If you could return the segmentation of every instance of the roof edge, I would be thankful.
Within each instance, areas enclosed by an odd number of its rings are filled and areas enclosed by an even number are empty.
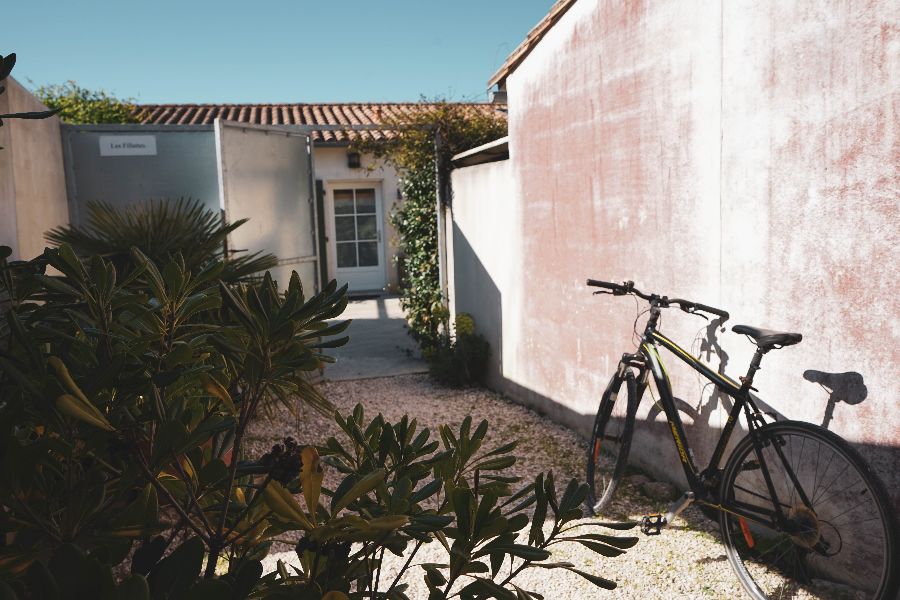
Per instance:
[[[577,0],[557,0],[546,16],[534,27],[530,30],[525,39],[507,58],[503,65],[492,75],[487,84],[488,89],[504,81],[524,60],[547,33],[562,17]]]
[[[455,155],[451,159],[451,164],[456,168],[461,168],[509,159],[509,135],[498,139]]]

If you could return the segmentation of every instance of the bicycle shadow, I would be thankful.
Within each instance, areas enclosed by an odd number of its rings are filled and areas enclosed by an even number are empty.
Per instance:
[[[863,377],[860,373],[851,371],[839,373],[832,373],[810,369],[803,372],[803,379],[818,384],[829,393],[822,427],[828,429],[833,417],[836,405],[840,402],[850,405],[858,405],[868,397],[868,391]]]

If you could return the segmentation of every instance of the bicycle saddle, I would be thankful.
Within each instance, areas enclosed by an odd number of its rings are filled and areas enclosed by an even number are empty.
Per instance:
[[[781,347],[793,345],[799,343],[802,339],[802,334],[770,330],[744,325],[735,325],[732,329],[735,333],[749,335],[762,350],[767,351],[777,347]]]

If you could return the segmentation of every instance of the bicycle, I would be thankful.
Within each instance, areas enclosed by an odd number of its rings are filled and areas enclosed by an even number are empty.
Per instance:
[[[799,343],[802,335],[738,325],[731,330],[748,336],[758,345],[746,375],[737,382],[709,367],[657,330],[662,309],[676,306],[688,314],[715,315],[723,325],[730,313],[698,302],[640,292],[631,281],[619,284],[589,279],[587,285],[604,289],[593,294],[632,295],[650,303],[649,315],[637,352],[624,354],[601,399],[587,453],[588,509],[595,515],[609,504],[624,473],[633,436],[636,411],[652,377],[690,489],[663,514],[642,517],[641,531],[656,536],[693,502],[706,513],[717,517],[728,560],[745,590],[755,599],[791,598],[819,579],[853,597],[894,600],[900,586],[900,567],[898,563],[898,530],[884,486],[856,450],[839,436],[819,426],[797,421],[767,421],[752,383],[763,356],[770,351]],[[669,350],[734,401],[707,467],[699,470],[677,409],[667,372],[657,347]],[[719,466],[742,412],[749,432],[732,450],[723,468]],[[624,383],[626,395],[623,407],[619,398]]]

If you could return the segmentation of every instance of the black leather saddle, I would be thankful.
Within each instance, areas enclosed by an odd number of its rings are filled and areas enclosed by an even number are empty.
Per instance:
[[[755,343],[764,351],[792,345],[799,343],[802,339],[802,335],[798,333],[783,332],[765,329],[744,325],[735,325],[732,329],[735,333],[747,335],[754,339]]]

